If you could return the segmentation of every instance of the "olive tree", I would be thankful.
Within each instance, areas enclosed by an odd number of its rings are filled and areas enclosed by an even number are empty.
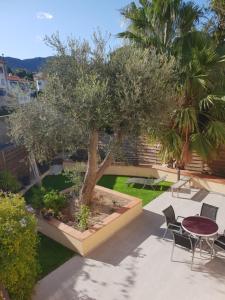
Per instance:
[[[75,40],[70,40],[64,45],[56,35],[48,39],[48,43],[56,50],[57,54],[45,69],[48,76],[48,84],[43,94],[34,102],[19,108],[10,116],[11,132],[12,136],[17,143],[25,145],[28,151],[33,151],[37,159],[44,160],[52,157],[61,151],[73,151],[78,147],[86,148],[88,152],[87,168],[80,194],[80,200],[88,205],[92,199],[92,194],[96,183],[104,173],[106,169],[113,161],[116,150],[125,138],[146,133],[147,129],[156,127],[163,122],[167,122],[168,114],[173,106],[174,89],[173,80],[173,72],[174,64],[173,60],[168,60],[163,56],[151,51],[139,49],[132,46],[126,46],[109,53],[105,52],[105,41],[101,37],[94,35],[95,47],[91,49],[90,45],[86,42],[79,42]],[[104,134],[108,134],[107,150],[104,158],[99,161],[99,137]]]

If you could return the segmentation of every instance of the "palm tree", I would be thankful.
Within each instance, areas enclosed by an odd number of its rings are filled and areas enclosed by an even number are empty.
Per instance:
[[[121,14],[129,23],[127,30],[118,34],[119,37],[127,39],[144,47],[149,48],[153,48],[160,52],[166,53],[170,53],[177,39],[192,30],[192,29],[199,21],[202,14],[200,9],[191,2],[185,3],[179,0],[155,0],[151,1],[147,0],[139,0],[140,5],[138,6],[133,2],[121,10]]]
[[[138,6],[133,2],[122,10],[122,15],[130,21],[127,30],[119,35],[120,37],[127,38],[132,42],[146,48],[154,49],[158,52],[165,53],[170,57],[171,55],[175,56],[178,66],[177,70],[178,76],[177,84],[178,94],[177,100],[178,107],[171,117],[169,125],[162,125],[157,132],[151,133],[162,145],[161,150],[163,159],[167,161],[175,158],[181,168],[191,159],[191,152],[196,151],[205,161],[217,154],[219,147],[225,144],[225,117],[224,76],[223,72],[224,58],[217,53],[217,46],[212,36],[206,31],[200,29],[199,21],[203,15],[201,9],[191,2],[185,2],[181,0],[167,0],[163,1],[159,0],[140,0],[140,5]]]

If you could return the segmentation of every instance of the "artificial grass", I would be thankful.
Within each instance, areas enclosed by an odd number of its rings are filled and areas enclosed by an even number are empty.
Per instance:
[[[151,187],[147,187],[147,186],[143,189],[141,185],[134,184],[134,185],[127,186],[126,182],[130,177],[125,176],[105,175],[99,180],[98,185],[115,190],[116,191],[140,198],[143,202],[143,206],[144,206],[160,195],[170,187],[172,183],[164,181],[160,183],[152,189]]]
[[[45,177],[42,181],[42,186],[49,190],[53,189],[56,190],[60,191],[67,188],[71,187],[73,185],[65,175],[61,174],[57,175],[49,175]]]
[[[73,185],[65,175],[61,174],[57,175],[49,175],[45,177],[42,181],[42,186],[47,190],[56,190],[60,191],[70,187]],[[26,203],[30,204],[31,202],[32,197],[36,190],[41,188],[37,186],[33,186],[26,192],[24,196]]]
[[[71,250],[65,247],[44,235],[40,233],[38,233],[39,239],[40,240],[38,250],[38,257],[40,268],[39,280],[45,276],[68,260],[76,254]]]

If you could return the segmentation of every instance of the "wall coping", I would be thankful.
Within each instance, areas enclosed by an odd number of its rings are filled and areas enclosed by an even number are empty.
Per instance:
[[[44,219],[48,224],[58,228],[59,229],[74,238],[80,241],[84,241],[85,240],[99,230],[120,217],[122,215],[128,211],[132,208],[140,204],[142,201],[138,198],[125,194],[103,187],[96,185],[95,190],[95,191],[100,192],[108,193],[108,194],[117,196],[121,198],[130,199],[131,201],[127,204],[117,209],[116,211],[104,218],[101,224],[96,224],[87,230],[83,232],[81,232],[70,226],[69,226],[62,222],[54,218],[47,220]],[[69,188],[61,192],[67,192],[73,188]]]
[[[219,183],[225,185],[225,178],[215,176],[211,175],[203,174],[200,173],[195,171],[181,170],[181,175],[189,176],[193,178],[198,178],[208,180],[212,182]],[[170,173],[177,174],[177,170],[175,169],[171,169],[167,167],[155,165],[153,165],[152,168],[157,170],[164,171]],[[145,166],[141,166],[145,168],[147,167]]]
[[[210,181],[211,182],[220,184],[225,185],[225,178],[220,177],[212,175],[203,174],[196,171],[181,170],[181,175],[193,177],[191,178],[197,178]],[[125,167],[130,168],[128,167],[134,168],[134,167],[143,169],[147,169],[149,168],[173,174],[177,174],[177,169],[168,168],[168,167],[160,165],[152,164],[153,165],[148,164],[144,164],[136,166],[130,165],[126,165],[118,163],[114,164],[112,166],[118,167]],[[70,164],[76,163],[72,160],[64,160],[64,163],[67,164],[67,163]]]

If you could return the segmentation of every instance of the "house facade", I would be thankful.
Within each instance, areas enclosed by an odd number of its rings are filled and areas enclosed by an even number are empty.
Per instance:
[[[6,66],[4,60],[0,58],[0,107],[2,107],[6,106],[7,102],[7,96],[9,88],[8,85],[7,75]]]
[[[31,89],[31,85],[29,82],[29,81],[22,79],[20,77],[10,74],[7,77],[8,84],[9,88],[9,96],[10,96],[16,100],[18,104],[23,104],[27,103],[31,101],[31,95],[32,91]]]

